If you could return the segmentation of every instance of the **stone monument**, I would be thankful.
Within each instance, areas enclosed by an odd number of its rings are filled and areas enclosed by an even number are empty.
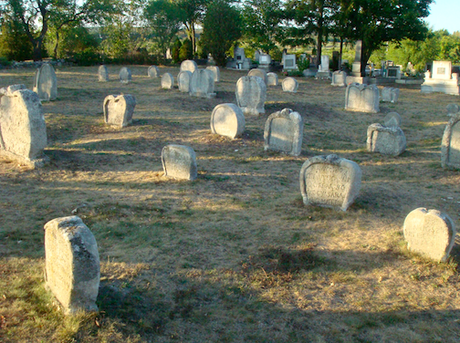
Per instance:
[[[189,71],[193,74],[198,68],[198,67],[195,61],[191,60],[185,60],[181,63],[180,70],[181,71]]]
[[[239,136],[244,132],[245,126],[245,119],[244,115],[242,111],[239,107],[234,104],[230,103],[224,103],[216,106],[213,111],[211,117],[211,122],[210,124],[212,133],[232,138],[233,139]]]
[[[212,72],[214,76],[214,82],[220,82],[220,71],[219,67],[215,66],[209,66],[205,69],[212,71]]]
[[[291,110],[291,109],[286,108],[269,116],[265,124],[264,137],[264,149],[284,152],[296,156],[300,155],[302,146],[304,122],[300,114]]]
[[[332,73],[332,80],[331,85],[334,86],[344,87],[348,85],[346,84],[347,76],[347,75],[345,71],[336,71]]]
[[[192,76],[192,73],[189,71],[180,71],[177,77],[177,81],[179,90],[181,92],[185,92],[189,93],[190,91],[190,84]]]
[[[448,114],[450,118],[444,132],[442,140],[441,151],[441,164],[443,168],[451,168],[460,169],[460,113],[458,105],[450,104],[447,108]]]
[[[160,76],[159,70],[157,66],[153,65],[148,68],[148,76],[152,78],[159,78]]]
[[[388,102],[395,103],[398,101],[400,92],[399,88],[388,87],[384,87],[381,92],[381,98],[382,102]]]
[[[35,75],[33,91],[37,93],[40,100],[45,101],[51,101],[57,99],[57,80],[55,72],[53,67],[49,64],[44,64],[36,71]]]
[[[169,145],[162,148],[161,159],[165,176],[168,177],[177,179],[194,180],[197,178],[197,172],[196,155],[194,151],[191,147],[180,145]]]
[[[100,65],[98,69],[98,81],[101,82],[106,82],[109,80],[109,76],[107,67],[104,65]]]
[[[119,78],[121,83],[126,83],[126,84],[131,82],[132,80],[132,74],[130,69],[126,67],[122,67],[120,70],[119,74]]]
[[[268,74],[267,72],[267,86],[277,86],[279,85],[278,76],[277,74],[273,72],[269,72]]]
[[[103,110],[105,123],[111,125],[119,127],[125,127],[132,123],[133,114],[136,103],[135,97],[129,94],[124,95],[110,95],[105,98],[103,105]]]
[[[379,106],[379,91],[376,85],[367,85],[355,83],[352,83],[347,86],[345,97],[345,110],[351,111],[355,111],[373,113],[377,113],[380,111]]]
[[[260,77],[267,85],[267,74],[265,70],[263,69],[255,68],[257,69],[251,69],[248,73],[247,75],[250,76],[255,76]]]
[[[236,84],[236,98],[238,106],[240,107],[245,115],[258,115],[265,112],[264,104],[266,97],[266,85],[264,81],[259,77],[255,76],[244,76],[239,79]]]
[[[377,152],[384,155],[397,156],[404,152],[406,148],[406,138],[403,132],[400,127],[396,126],[383,126],[378,123],[374,123],[369,126],[367,132],[367,150],[370,152]]]
[[[161,88],[164,89],[173,89],[174,85],[174,77],[169,73],[164,73],[161,77]]]
[[[298,87],[298,83],[297,80],[291,77],[286,77],[282,82],[282,88],[284,92],[293,92],[293,93],[297,92]]]
[[[428,71],[425,74],[425,78],[424,82],[421,86],[421,92],[424,93],[441,92],[447,94],[456,95],[460,95],[459,77],[458,73],[452,73],[452,63],[449,61],[433,61],[432,72]]]
[[[214,82],[213,73],[208,70],[197,70],[192,73],[190,84],[190,91],[189,93],[191,96],[207,98],[213,98],[217,95],[214,91]]]

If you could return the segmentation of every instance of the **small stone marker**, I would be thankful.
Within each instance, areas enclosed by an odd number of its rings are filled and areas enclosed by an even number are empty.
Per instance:
[[[124,95],[110,95],[105,98],[103,105],[104,119],[107,124],[116,126],[123,127],[127,126],[132,123],[133,114],[136,103],[135,97],[129,94]]]
[[[148,76],[152,78],[156,78],[160,77],[160,75],[158,67],[154,65],[153,65],[148,68]]]
[[[211,117],[211,132],[213,133],[232,138],[233,139],[239,136],[244,132],[245,126],[245,119],[244,115],[242,111],[239,107],[232,103],[224,103],[216,106],[213,111]]]
[[[44,149],[47,144],[46,124],[42,109],[41,102],[36,92],[26,89],[25,85],[13,85],[8,87],[0,89],[0,154],[8,158],[29,166],[33,168],[41,167],[49,160],[44,154]]]
[[[45,224],[45,255],[46,285],[51,291],[62,306],[67,314],[71,314],[80,310],[93,311],[98,311],[96,303],[100,280],[100,264],[98,250],[96,241],[92,233],[89,229],[78,216],[71,216],[54,219]]]
[[[35,72],[35,77],[33,91],[37,93],[40,100],[45,101],[49,101],[57,99],[57,80],[55,72],[53,67],[49,64],[44,64]]]
[[[278,76],[277,74],[273,72],[269,72],[268,74],[267,72],[267,86],[277,86],[279,85]]]
[[[371,113],[379,113],[379,91],[376,85],[369,85],[354,83],[350,83],[347,87],[345,98],[345,110],[354,111],[366,112]]]
[[[346,84],[347,73],[344,71],[336,71],[332,73],[332,80],[331,85],[334,86],[344,87],[348,84]]]
[[[215,66],[209,66],[205,69],[212,71],[214,76],[214,82],[220,82],[220,71],[219,67]]]
[[[161,78],[161,88],[164,89],[173,89],[174,85],[174,77],[169,73],[164,73]]]
[[[300,173],[300,188],[304,204],[308,206],[312,205],[319,206],[337,208],[346,211],[348,207],[352,204],[358,195],[361,185],[361,177],[362,173],[360,167],[354,162],[346,159],[340,158],[336,155],[329,155],[327,156],[316,156],[309,159],[303,164]]]
[[[400,91],[399,88],[388,87],[384,87],[382,90],[381,95],[381,99],[383,102],[387,102],[396,103],[398,100]]]
[[[263,80],[266,85],[267,83],[267,74],[265,70],[263,69],[255,68],[257,69],[252,69],[249,71],[247,76],[255,76],[259,77]]]
[[[390,127],[393,126],[397,126],[399,127],[401,123],[401,116],[396,112],[389,112],[384,118],[384,126]]]
[[[272,150],[284,152],[295,156],[299,156],[301,152],[304,122],[303,119],[299,113],[287,108],[269,115],[265,124],[264,137],[264,150]]]
[[[98,81],[101,82],[106,82],[109,80],[109,76],[107,67],[104,65],[100,65],[98,69]]]
[[[185,60],[181,63],[180,70],[181,71],[190,71],[191,73],[195,72],[198,68],[198,67],[195,61],[191,60]]]
[[[282,82],[282,88],[284,92],[296,92],[298,88],[298,84],[297,80],[291,77],[286,77]]]
[[[396,126],[392,126],[388,127],[382,125],[378,123],[374,123],[369,126],[367,132],[367,147],[368,151],[373,152],[377,152],[381,154],[386,155],[397,156],[404,152],[406,148],[406,138],[403,132],[400,127]]]
[[[189,93],[190,91],[190,84],[192,76],[192,73],[188,71],[180,71],[177,77],[177,81],[179,90],[181,92],[185,92]]]
[[[459,105],[451,104],[447,106],[448,114],[450,117],[443,134],[441,149],[441,164],[443,168],[451,168],[460,169],[460,114]]]
[[[189,94],[196,97],[213,98],[217,95],[214,91],[214,82],[213,73],[208,70],[197,70],[191,75],[190,86],[190,90]]]
[[[191,147],[180,145],[169,145],[162,148],[161,159],[164,171],[164,176],[177,179],[194,180],[197,178],[197,172],[196,155],[194,151]]]
[[[240,107],[245,115],[258,115],[265,112],[264,105],[266,97],[266,86],[264,82],[260,77],[250,76],[244,76],[239,79],[236,84],[236,98],[238,106]]]
[[[130,69],[126,67],[122,67],[120,70],[119,74],[119,78],[121,83],[128,83],[132,81],[132,74]]]
[[[453,221],[448,215],[437,210],[432,209],[428,210],[425,208],[417,208],[408,214],[405,219],[403,229],[404,237],[407,242],[408,249],[419,254],[438,262],[445,262],[447,259],[455,241],[456,229]]]

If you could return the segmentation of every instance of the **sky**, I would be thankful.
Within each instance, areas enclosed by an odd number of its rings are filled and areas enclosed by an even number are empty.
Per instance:
[[[451,34],[455,31],[460,31],[460,0],[435,0],[430,6],[430,15],[425,19],[431,27],[435,30],[439,30],[444,29],[448,30]]]

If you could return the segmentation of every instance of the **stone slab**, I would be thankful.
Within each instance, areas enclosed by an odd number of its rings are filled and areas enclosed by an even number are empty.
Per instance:
[[[162,148],[161,159],[165,176],[171,178],[189,180],[195,180],[197,177],[197,172],[196,155],[194,151],[191,147],[180,145],[169,145]]]
[[[210,123],[212,133],[232,138],[233,139],[240,136],[244,132],[245,126],[245,119],[244,115],[242,111],[237,105],[230,103],[224,103],[216,106],[213,111],[211,117],[211,125]]]
[[[136,103],[135,97],[129,94],[124,95],[110,95],[105,98],[103,105],[103,110],[105,123],[111,125],[119,127],[125,127],[132,123],[133,114]]]
[[[300,155],[302,146],[304,122],[300,114],[290,109],[287,108],[274,113],[269,116],[265,124],[264,137],[264,150],[271,150],[283,152],[296,156]]]
[[[369,152],[376,152],[384,155],[397,156],[404,152],[406,148],[406,138],[402,130],[397,126],[393,126],[387,127],[382,125],[378,123],[374,123],[369,126],[367,132],[367,148]]]

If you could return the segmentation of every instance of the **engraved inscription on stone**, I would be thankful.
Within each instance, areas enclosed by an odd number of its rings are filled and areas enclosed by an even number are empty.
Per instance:
[[[437,74],[442,75],[446,74],[446,68],[437,68]]]

